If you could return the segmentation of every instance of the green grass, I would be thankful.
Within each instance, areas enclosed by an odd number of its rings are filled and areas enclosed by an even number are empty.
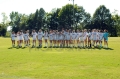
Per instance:
[[[109,50],[101,49],[102,50],[96,49],[83,49],[61,48],[44,48],[40,49],[34,48],[30,49],[28,48],[22,49],[23,48],[15,49],[17,48],[8,49],[11,47],[11,43],[10,38],[2,38],[1,36],[0,41],[0,79],[120,79],[120,38],[118,37],[110,37],[109,40],[109,47],[113,50]]]

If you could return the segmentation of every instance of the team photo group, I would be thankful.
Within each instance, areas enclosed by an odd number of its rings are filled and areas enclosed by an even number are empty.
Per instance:
[[[21,48],[22,46],[25,47],[29,47],[31,46],[32,48],[37,47],[42,48],[42,47],[46,48],[50,47],[48,48],[62,48],[67,47],[68,49],[68,47],[72,48],[70,47],[85,48],[93,48],[91,47],[98,48],[108,48],[108,32],[105,28],[105,30],[94,29],[90,30],[91,29],[78,30],[80,29],[74,30],[68,29],[56,30],[42,31],[41,29],[37,31],[36,30],[32,30],[31,33],[29,30],[23,31],[22,30],[17,32],[18,33],[15,33],[14,30],[11,34],[12,47],[16,47],[14,46]]]

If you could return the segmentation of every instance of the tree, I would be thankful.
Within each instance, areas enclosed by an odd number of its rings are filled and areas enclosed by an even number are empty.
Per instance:
[[[37,26],[39,30],[41,28],[44,27],[45,23],[44,25],[45,15],[46,13],[44,9],[42,8],[40,8],[38,12],[38,13],[37,22],[38,20]]]
[[[1,23],[0,24],[0,36],[5,36],[7,31],[7,28],[9,24],[9,22],[8,18],[4,12],[2,13],[1,14],[3,18]]]
[[[116,34],[116,36],[120,36],[120,17],[117,12],[116,9],[113,13],[112,18],[114,26],[113,26],[115,30]]]
[[[16,31],[20,30],[20,22],[22,14],[21,14],[17,12],[12,12],[10,13],[10,17],[11,21],[10,24],[12,27],[12,31],[18,32]]]
[[[49,23],[50,27],[48,28],[53,29],[55,30],[60,28],[59,25],[59,20],[58,16],[60,15],[58,15],[60,11],[60,8],[56,8],[58,9],[52,9],[51,13],[48,14],[48,17],[50,17],[49,20],[50,22]]]
[[[110,10],[108,9],[103,5],[102,5],[98,7],[95,12],[92,19],[93,21],[93,27],[91,28],[102,29],[107,29],[113,37],[114,32],[113,34],[113,19],[112,21]]]
[[[1,23],[0,26],[0,36],[5,36],[7,31],[5,24]]]
[[[74,17],[73,12],[73,5],[72,4],[68,4],[64,6],[63,6],[59,13],[59,16],[58,16],[60,20],[60,25],[62,29],[63,27],[66,28],[71,28],[71,27],[73,24]],[[74,13],[78,12],[77,11],[77,6],[75,4],[74,9]]]
[[[64,6],[63,6],[59,13],[60,25],[66,28],[72,28],[76,29],[80,27],[80,25],[82,25],[82,29],[85,28],[86,25],[88,25],[88,22],[91,18],[90,14],[86,12],[85,11],[85,10],[82,6],[74,5],[74,8],[72,4],[68,4]],[[74,15],[73,12],[73,7],[74,9]],[[80,24],[79,26],[77,25]],[[68,27],[65,27],[66,26]]]

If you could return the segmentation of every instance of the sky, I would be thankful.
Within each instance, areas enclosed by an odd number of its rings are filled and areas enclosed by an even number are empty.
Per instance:
[[[35,9],[45,8],[43,9],[47,12],[49,12],[54,8],[63,8],[61,7],[69,3],[71,3],[72,5],[72,0],[0,0],[0,21],[1,23],[2,19],[1,13],[4,12],[5,12],[8,17],[9,17],[9,15],[12,11],[16,11],[23,14],[25,13],[26,14],[34,13],[37,10]],[[74,3],[80,6],[84,6],[83,7],[87,13],[88,11],[92,16],[95,11],[100,5],[104,5],[109,9],[111,13],[115,10],[113,9],[118,10],[118,14],[120,15],[120,0],[74,0]]]

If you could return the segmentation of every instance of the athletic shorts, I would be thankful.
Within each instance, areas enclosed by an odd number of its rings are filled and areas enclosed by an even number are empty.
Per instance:
[[[36,40],[36,38],[33,38],[33,40]]]

